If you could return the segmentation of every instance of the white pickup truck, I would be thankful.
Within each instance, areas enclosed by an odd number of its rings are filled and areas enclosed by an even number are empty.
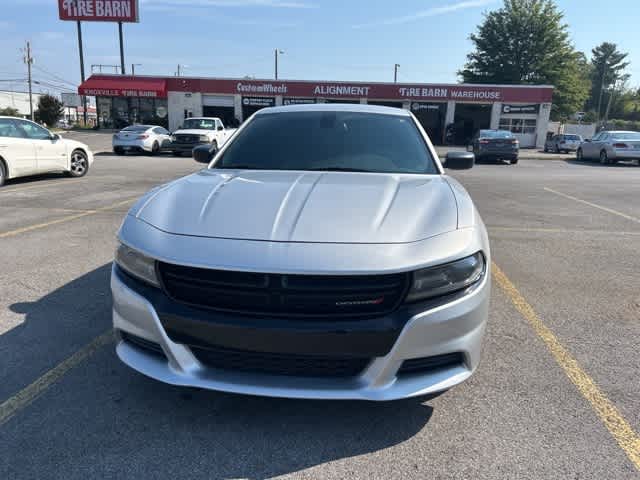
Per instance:
[[[191,155],[193,148],[206,144],[210,145],[212,150],[215,151],[223,145],[231,135],[235,132],[236,128],[225,128],[220,118],[212,117],[192,117],[184,120],[184,124],[172,134],[171,144],[167,147],[176,157],[185,154]]]

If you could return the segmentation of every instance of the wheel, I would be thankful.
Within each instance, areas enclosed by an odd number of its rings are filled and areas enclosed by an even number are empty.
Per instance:
[[[543,151],[544,153],[548,153],[549,151],[549,150],[546,144],[545,145]]]
[[[124,152],[121,148],[117,147],[114,148],[114,153],[117,155],[123,155],[124,153]]]
[[[4,183],[6,178],[6,174],[4,164],[1,160],[0,163],[0,188]]]
[[[609,164],[608,154],[607,154],[606,150],[603,149],[600,153],[600,163],[603,165]]]
[[[583,152],[581,148],[577,148],[579,149],[576,152],[576,159],[579,161],[584,161]]]
[[[153,143],[151,151],[151,155],[156,155],[159,153],[160,147],[157,141]]]
[[[555,146],[555,153],[560,153],[560,150],[557,144]]]
[[[515,165],[513,164],[517,164],[519,159],[517,158],[512,158],[514,159],[510,159],[510,164]]]
[[[81,150],[74,150],[71,155],[70,169],[68,173],[72,177],[83,177],[87,172],[89,168],[88,159],[86,153]]]
[[[172,155],[175,157],[179,157],[183,155],[182,154],[180,151],[172,151]]]

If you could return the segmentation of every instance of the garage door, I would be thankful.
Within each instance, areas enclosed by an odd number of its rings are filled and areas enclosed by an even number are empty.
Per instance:
[[[225,96],[203,95],[203,106],[209,106],[230,107],[234,107],[234,96]]]

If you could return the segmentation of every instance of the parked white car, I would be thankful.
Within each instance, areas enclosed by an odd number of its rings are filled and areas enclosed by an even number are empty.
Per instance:
[[[226,128],[220,118],[212,117],[193,117],[184,120],[183,125],[172,134],[172,142],[169,148],[176,156],[184,154],[192,155],[193,148],[202,145],[209,144],[214,152],[223,146],[236,130],[235,128]]]
[[[171,139],[170,132],[161,126],[139,125],[133,125],[125,128],[119,132],[113,135],[112,142],[114,154],[121,155],[129,152],[158,154],[164,148],[170,147]]]
[[[620,160],[636,160],[640,163],[640,132],[626,131],[602,131],[590,140],[585,140],[579,147],[576,154],[578,160],[599,160],[601,164],[607,164],[616,163]]]
[[[93,161],[93,154],[87,145],[70,139],[64,139],[39,125],[28,120],[11,117],[0,117],[0,186],[8,179],[37,174],[60,171],[65,172],[73,177],[82,177],[87,173]]]

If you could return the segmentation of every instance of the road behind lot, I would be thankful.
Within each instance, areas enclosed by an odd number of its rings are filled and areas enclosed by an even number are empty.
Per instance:
[[[640,466],[640,365],[637,360],[640,331],[640,205],[638,198],[640,167],[623,164],[609,167],[571,161],[523,161],[516,166],[482,165],[455,175],[471,193],[489,229],[498,276],[494,276],[490,322],[483,361],[476,375],[465,384],[431,401],[411,400],[380,404],[357,402],[320,402],[261,398],[181,389],[154,382],[120,365],[107,332],[110,327],[109,270],[115,244],[114,235],[131,201],[154,185],[201,168],[188,158],[98,155],[89,176],[79,179],[48,176],[10,182],[0,191],[0,404],[0,478],[238,478],[483,478],[528,478],[637,479]],[[96,134],[94,149],[110,141]]]

